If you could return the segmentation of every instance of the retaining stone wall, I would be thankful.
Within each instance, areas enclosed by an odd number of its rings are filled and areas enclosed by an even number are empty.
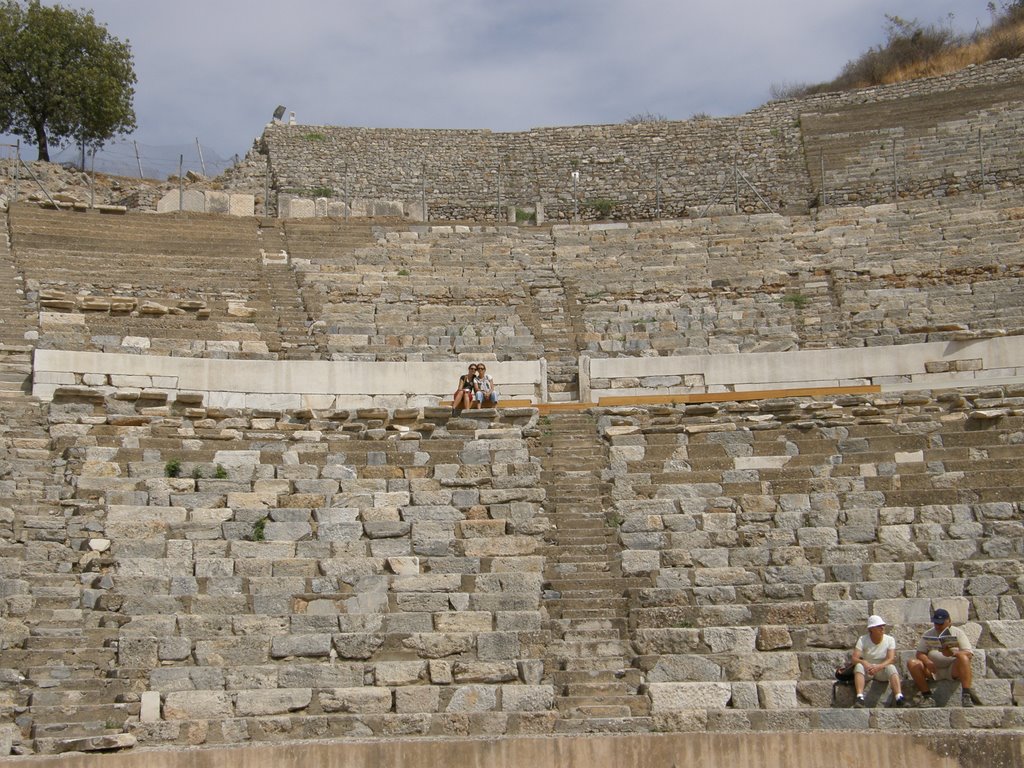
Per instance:
[[[1024,63],[1017,59],[972,67],[953,74],[894,85],[773,103],[737,117],[643,124],[541,128],[519,133],[495,133],[485,130],[411,130],[272,124],[265,129],[259,150],[270,155],[275,190],[286,192],[330,188],[338,199],[364,198],[419,203],[424,197],[431,218],[490,220],[498,218],[499,185],[502,206],[543,204],[548,218],[569,219],[574,213],[571,170],[581,171],[577,192],[582,219],[598,218],[597,209],[584,201],[611,200],[613,218],[644,219],[692,214],[720,202],[750,212],[764,209],[756,193],[733,173],[734,164],[772,207],[802,209],[816,201],[817,157],[805,156],[800,116],[863,103],[884,103],[1020,81],[1024,75]],[[895,125],[893,135],[901,138],[904,165],[900,192],[904,196],[951,194],[992,184],[1018,184],[1020,165],[1017,107],[996,106],[968,121],[935,119],[934,133],[911,143]],[[880,170],[889,166],[890,136],[870,154],[828,173],[827,185],[835,200],[880,202],[892,198],[891,175]],[[977,154],[971,147],[980,127],[988,133],[989,155],[985,179],[972,180],[961,168],[972,168]]]

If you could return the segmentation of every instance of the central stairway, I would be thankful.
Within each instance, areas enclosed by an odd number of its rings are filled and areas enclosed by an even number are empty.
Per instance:
[[[542,463],[541,481],[545,485],[552,528],[548,535],[544,577],[544,600],[552,639],[545,665],[555,687],[557,707],[563,718],[558,727],[565,732],[642,730],[648,726],[649,700],[644,691],[642,672],[631,665],[633,655],[628,638],[628,588],[648,585],[647,580],[622,577],[617,529],[605,515],[607,486],[600,478],[601,467],[606,465],[605,448],[598,435],[594,416],[579,412],[547,415],[538,423],[540,433],[531,450]]]

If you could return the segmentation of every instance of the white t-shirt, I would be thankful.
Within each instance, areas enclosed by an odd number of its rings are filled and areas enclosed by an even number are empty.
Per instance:
[[[895,650],[896,646],[894,637],[889,635],[884,635],[878,644],[873,643],[869,633],[860,637],[856,644],[856,649],[860,651],[862,661],[872,664],[878,664],[884,661],[890,649]]]

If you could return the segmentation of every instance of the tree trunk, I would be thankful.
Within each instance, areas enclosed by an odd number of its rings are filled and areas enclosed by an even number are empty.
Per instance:
[[[48,145],[45,124],[38,124],[35,126],[36,140],[38,148],[38,160],[49,162],[50,160],[48,149]]]

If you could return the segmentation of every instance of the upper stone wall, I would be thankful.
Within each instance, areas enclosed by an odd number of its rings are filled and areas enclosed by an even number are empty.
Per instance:
[[[776,209],[803,209],[820,201],[823,174],[827,202],[886,202],[896,197],[934,196],[1020,183],[1020,161],[1017,129],[1024,58],[970,67],[953,74],[892,85],[772,103],[740,116],[718,119],[546,128],[500,134],[485,130],[414,130],[272,124],[266,128],[259,147],[269,155],[273,184],[277,192],[330,192],[339,200],[372,199],[401,200],[413,206],[425,202],[431,218],[492,219],[507,206],[528,207],[540,203],[549,219],[569,219],[575,212],[572,170],[580,170],[575,196],[581,219],[598,218],[597,200],[611,202],[611,217],[637,219],[698,214],[719,203],[748,212]],[[893,140],[896,144],[897,182],[893,184]],[[839,150],[826,156],[822,175],[822,152],[830,146]]]

